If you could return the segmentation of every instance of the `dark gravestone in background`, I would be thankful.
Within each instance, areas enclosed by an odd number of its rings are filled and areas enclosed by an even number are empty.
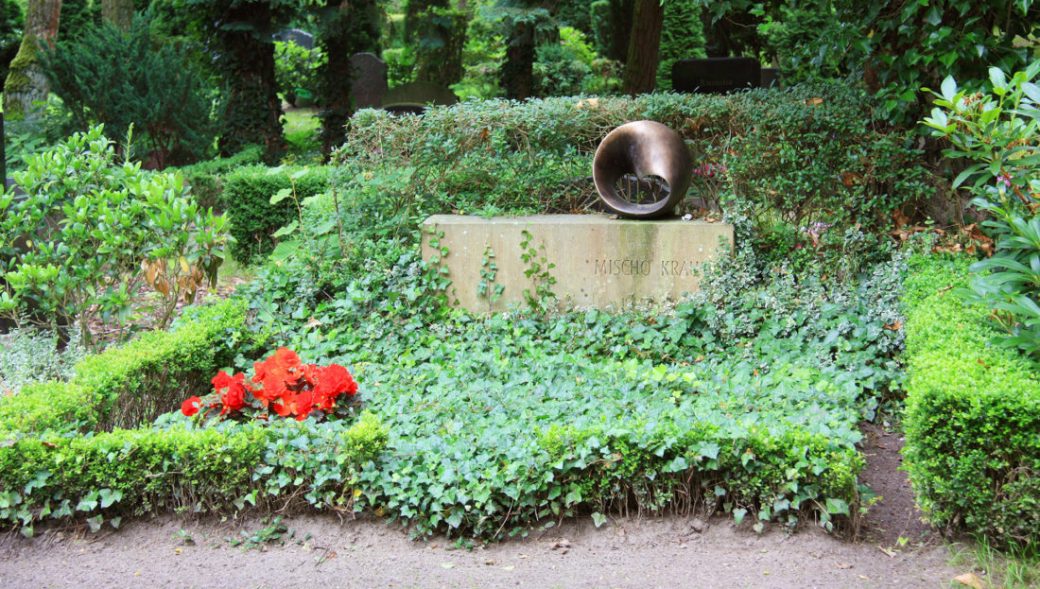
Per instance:
[[[757,59],[738,57],[726,57],[722,58],[688,59],[675,62],[672,69],[672,77],[673,89],[678,92],[713,93],[718,94],[759,87],[762,81],[761,66]]]
[[[355,109],[368,108],[379,108],[382,104],[388,88],[387,79],[387,65],[373,53],[356,53],[350,58],[352,75],[351,88],[351,96]]]
[[[383,101],[383,108],[395,114],[421,114],[429,104],[438,105],[450,105],[458,102],[458,98],[451,89],[432,82],[417,81],[399,86],[392,89],[387,93]]]

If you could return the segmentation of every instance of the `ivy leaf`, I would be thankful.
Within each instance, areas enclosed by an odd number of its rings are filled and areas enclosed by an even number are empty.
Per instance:
[[[849,515],[849,506],[847,502],[841,499],[835,498],[826,498],[826,512],[833,515]]]
[[[276,205],[293,194],[291,188],[283,188],[270,197],[269,203],[272,205]]]
[[[607,517],[603,514],[599,512],[593,512],[591,516],[595,527],[598,528],[602,526],[607,521]]]

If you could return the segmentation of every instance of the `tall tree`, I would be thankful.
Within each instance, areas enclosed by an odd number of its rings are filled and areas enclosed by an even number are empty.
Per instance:
[[[635,94],[654,91],[659,59],[660,42],[663,25],[664,11],[660,0],[636,0],[633,12],[632,26],[623,80],[623,89],[626,93]]]
[[[327,156],[344,141],[347,122],[354,111],[350,96],[352,77],[350,57],[357,52],[368,51],[378,52],[379,42],[379,13],[375,0],[327,0],[319,12],[319,42],[324,48],[327,59],[320,72],[319,99],[321,110],[323,151]]]
[[[10,64],[7,78],[4,84],[4,110],[8,119],[34,118],[34,102],[47,100],[48,88],[47,79],[40,66],[37,54],[39,44],[44,43],[52,47],[57,34],[59,25],[62,4],[61,0],[29,0],[28,4],[22,41],[18,53]]]
[[[126,31],[129,29],[132,23],[134,14],[134,0],[102,0],[101,5],[101,13],[103,19],[113,24],[121,30]]]
[[[458,82],[464,74],[462,56],[468,19],[466,13],[461,9],[452,9],[450,0],[409,0],[405,27],[406,39],[416,47],[416,80],[433,82],[445,86]]]

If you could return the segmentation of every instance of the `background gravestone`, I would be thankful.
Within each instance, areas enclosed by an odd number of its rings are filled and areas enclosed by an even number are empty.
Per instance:
[[[388,91],[383,101],[383,108],[394,113],[422,114],[429,104],[444,106],[451,105],[458,102],[458,98],[451,89],[433,82],[423,81],[417,81],[396,87]]]
[[[673,89],[678,92],[703,93],[719,94],[760,87],[762,80],[761,66],[757,58],[725,57],[723,58],[687,59],[678,61],[673,65],[672,74]]]
[[[351,96],[355,109],[368,108],[379,108],[383,103],[383,99],[387,92],[387,65],[373,53],[356,53],[350,58],[352,75]]]

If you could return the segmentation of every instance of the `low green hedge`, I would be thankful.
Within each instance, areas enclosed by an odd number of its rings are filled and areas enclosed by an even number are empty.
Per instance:
[[[148,332],[128,343],[85,358],[76,365],[74,378],[68,383],[53,382],[28,385],[18,394],[0,400],[0,437],[16,434],[37,434],[45,432],[68,432],[136,426],[150,421],[159,415],[177,408],[185,396],[185,391],[205,390],[216,369],[230,364],[240,347],[248,344],[242,338],[246,306],[240,301],[225,301],[218,304],[202,308],[183,320],[171,331]]]
[[[206,208],[222,209],[223,179],[235,170],[241,167],[259,164],[263,161],[263,148],[259,146],[249,146],[238,153],[228,157],[221,157],[203,161],[177,169],[188,182],[195,199],[201,207]]]
[[[222,201],[231,222],[231,233],[235,240],[231,247],[232,257],[247,264],[271,252],[275,245],[274,232],[297,217],[297,203],[291,197],[271,205],[271,197],[284,189],[295,189],[297,201],[326,192],[329,172],[327,168],[305,168],[249,166],[238,169],[225,178]]]
[[[295,504],[310,504],[319,508],[348,506],[353,500],[353,473],[381,452],[387,436],[376,417],[364,413],[355,424],[317,425],[312,422],[285,421],[269,424],[232,424],[221,429],[199,429],[176,416],[168,429],[121,430],[82,437],[64,437],[54,434],[23,438],[0,447],[0,524],[10,525],[31,536],[37,522],[84,516],[94,530],[106,523],[118,528],[122,517],[167,511],[210,513],[267,505],[280,510]]]
[[[907,322],[906,361],[908,370],[905,457],[908,471],[920,505],[933,523],[949,532],[968,532],[986,535],[1001,543],[1040,541],[1040,381],[1036,367],[1016,352],[992,345],[994,333],[985,308],[966,305],[956,291],[968,283],[967,259],[916,258],[906,281]]]

